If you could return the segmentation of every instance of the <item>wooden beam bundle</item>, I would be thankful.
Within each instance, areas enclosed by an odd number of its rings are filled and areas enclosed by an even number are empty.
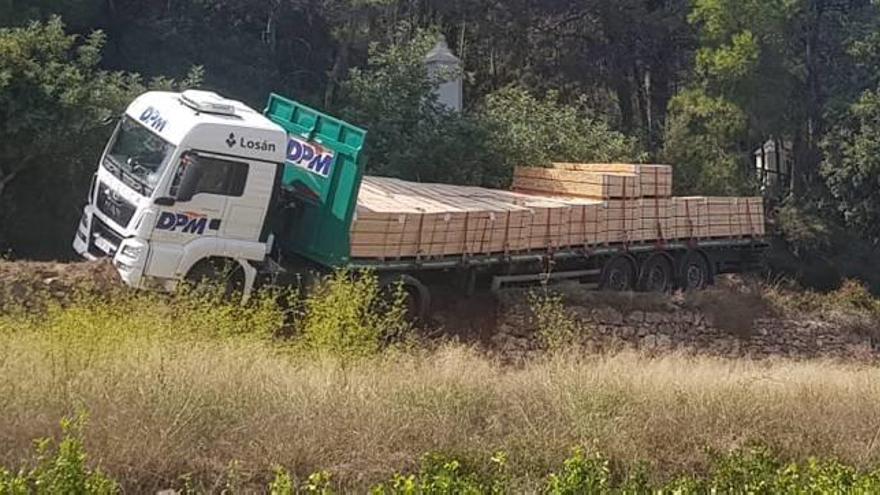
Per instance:
[[[625,164],[617,163],[597,164],[553,163],[553,168],[559,170],[626,176],[636,176],[638,185],[635,197],[648,197],[665,198],[672,196],[672,167],[668,165],[646,164]]]
[[[520,253],[578,247],[588,248],[611,245],[720,238],[751,238],[765,235],[762,198],[671,197],[672,167],[663,165],[601,164],[557,164],[550,168],[517,167],[514,176],[514,191],[509,191],[454,185],[413,183],[391,178],[365,177],[359,195],[356,215],[351,228],[351,256],[357,258],[397,259]]]
[[[514,172],[513,190],[526,193],[550,194],[601,199],[640,198],[640,183],[636,174],[626,173],[611,174],[580,170],[532,167],[517,167]]]

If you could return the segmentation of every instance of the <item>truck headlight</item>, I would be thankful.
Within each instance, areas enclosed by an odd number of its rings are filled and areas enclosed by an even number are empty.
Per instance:
[[[140,257],[144,250],[144,246],[134,245],[129,244],[123,247],[121,252],[121,256],[136,259]]]

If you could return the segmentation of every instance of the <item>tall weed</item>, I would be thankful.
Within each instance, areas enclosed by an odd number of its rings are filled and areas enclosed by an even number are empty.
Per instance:
[[[542,291],[536,291],[529,293],[529,306],[535,320],[538,336],[542,344],[551,351],[560,351],[578,343],[583,331],[582,326],[575,320],[566,307],[561,295],[549,292],[546,288]]]
[[[97,469],[93,470],[88,467],[87,462],[88,458],[83,445],[83,430],[86,416],[81,415],[73,419],[65,419],[61,422],[63,437],[56,447],[51,439],[43,439],[36,442],[35,467],[28,470],[23,468],[14,474],[0,467],[0,494],[17,495],[34,494],[38,495],[71,494],[108,495],[120,492],[116,482]]]
[[[343,357],[361,357],[376,354],[388,343],[406,335],[410,330],[402,287],[398,287],[390,298],[380,290],[376,275],[371,272],[353,274],[346,270],[339,270],[319,281],[306,298],[301,330],[302,344],[306,349]]]

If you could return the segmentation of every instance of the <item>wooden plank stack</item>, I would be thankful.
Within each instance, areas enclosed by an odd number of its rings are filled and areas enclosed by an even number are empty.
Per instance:
[[[764,235],[763,203],[761,198],[743,197],[706,197],[708,213],[708,233],[707,237],[712,238],[738,238]]]
[[[516,167],[514,175],[513,190],[525,193],[556,195],[602,199],[622,199],[629,198],[634,199],[640,197],[640,184],[637,175],[632,173],[603,173],[567,168]]]
[[[704,239],[709,237],[708,220],[708,202],[706,197],[695,196],[691,197],[676,197],[672,198],[673,221],[673,239]]]
[[[359,195],[356,216],[351,228],[351,253],[354,258],[415,259],[545,251],[576,247],[591,248],[611,245],[719,238],[750,238],[764,235],[763,204],[760,198],[672,197],[672,167],[661,165],[556,163],[550,168],[517,167],[512,191],[452,185],[413,183],[391,178],[365,177]]]
[[[641,197],[669,198],[672,194],[672,168],[667,165],[639,164],[621,164],[617,163],[595,164],[554,163],[552,168],[562,170],[638,177],[637,184],[637,190],[635,196]]]

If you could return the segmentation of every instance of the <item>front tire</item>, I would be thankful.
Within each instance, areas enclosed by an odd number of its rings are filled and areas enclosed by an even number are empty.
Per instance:
[[[241,298],[244,292],[245,280],[245,274],[243,269],[236,261],[229,259],[219,259],[215,258],[200,261],[190,269],[185,278],[186,284],[198,291],[208,291],[217,290],[223,301],[230,301]]]
[[[398,286],[403,289],[405,298],[404,303],[406,310],[406,318],[411,322],[427,321],[430,313],[431,299],[429,290],[423,283],[411,275],[404,274],[380,276],[379,284],[381,292],[388,302],[392,302],[396,296]]]

